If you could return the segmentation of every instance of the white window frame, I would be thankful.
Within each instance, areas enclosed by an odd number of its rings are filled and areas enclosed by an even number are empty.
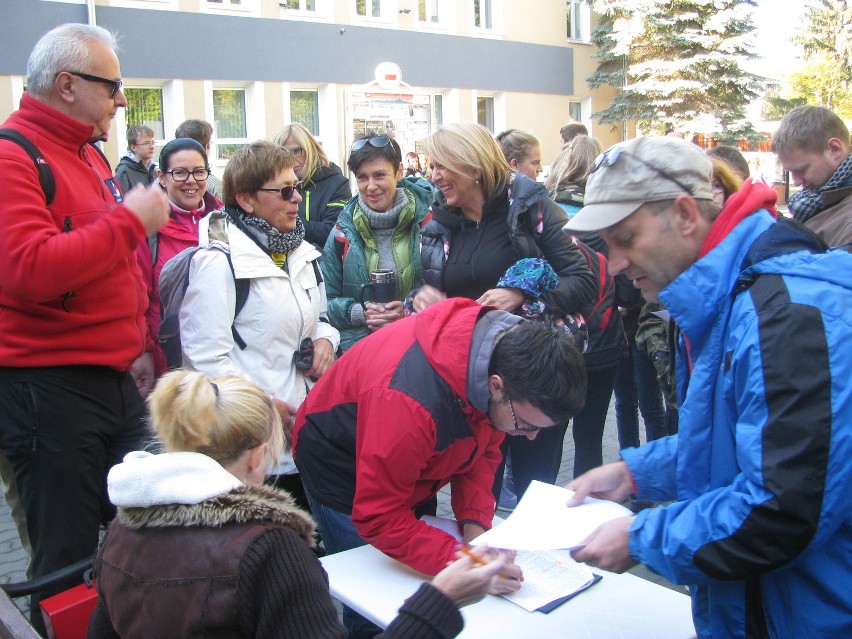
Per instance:
[[[227,160],[220,157],[219,150],[220,145],[241,144],[250,144],[253,140],[265,138],[265,115],[263,111],[263,84],[256,82],[243,84],[235,83],[214,83],[210,81],[204,81],[206,119],[214,125],[209,161],[212,166],[223,169],[227,165]],[[246,137],[220,137],[216,124],[214,108],[213,92],[219,90],[242,90],[244,94],[244,114],[246,122]]]
[[[178,0],[111,0],[110,6],[114,7],[140,9],[157,10],[163,10],[178,11],[179,7]]]
[[[412,31],[432,32],[455,33],[456,13],[452,0],[425,0],[427,3],[427,20],[422,22],[419,18],[419,0],[411,0],[412,22]],[[431,22],[431,12],[428,5],[433,2],[437,3],[439,20],[436,22]]]
[[[167,104],[165,87],[161,84],[153,84],[149,81],[137,83],[128,81],[123,86],[123,92],[127,89],[155,89],[160,91],[161,97],[163,124],[163,138],[155,137],[155,141],[158,147],[167,139],[171,139],[172,135],[170,134],[166,124],[166,116]],[[120,131],[127,131],[127,108],[117,110],[116,119],[118,122],[118,114],[121,113],[122,117],[125,121]]]
[[[476,26],[476,16],[474,0],[468,0],[469,4],[470,22],[470,29],[471,35],[489,38],[503,38],[503,4],[502,0],[480,0],[480,6],[481,12],[483,6],[487,5],[491,13],[491,28],[481,26],[484,21],[480,19],[481,25]]]
[[[357,0],[350,0],[352,20],[352,24],[361,24],[369,26],[380,26],[389,27],[394,26],[398,23],[399,11],[399,4],[398,0],[365,0],[367,8],[367,15],[360,15],[357,11]],[[375,3],[379,4],[380,15],[376,17],[372,15],[372,8]]]
[[[571,33],[566,33],[566,39],[571,42],[578,42],[589,43],[591,38],[591,9],[588,3],[582,0],[568,0],[568,7],[573,10],[569,13],[573,17],[572,24]],[[567,21],[568,15],[566,15],[566,29],[567,27]],[[574,34],[578,32],[578,37],[574,37]]]
[[[290,84],[286,94],[286,103],[285,112],[287,115],[287,122],[294,122],[292,111],[292,92],[312,92],[316,94],[316,116],[318,132],[314,136],[318,141],[322,138],[321,134],[323,130],[320,105],[321,101],[321,91],[319,87],[315,86],[303,86]]]
[[[333,16],[333,0],[315,0],[315,10],[310,10],[306,8],[307,0],[299,0],[299,9],[287,8],[285,0],[279,0],[280,14],[280,19],[294,19],[299,20],[328,22],[332,20]]]
[[[495,96],[490,94],[481,94],[477,93],[474,97],[474,105],[476,122],[488,128],[487,117],[485,123],[479,121],[479,103],[480,99],[490,101],[491,121],[492,128],[489,129],[494,135],[500,131],[497,124],[497,109]],[[487,101],[486,104],[490,104]]]
[[[200,5],[201,13],[206,13],[224,15],[240,15],[257,17],[261,17],[261,0],[223,0],[219,2],[208,0],[200,0]],[[238,2],[241,4],[231,4],[231,2]]]

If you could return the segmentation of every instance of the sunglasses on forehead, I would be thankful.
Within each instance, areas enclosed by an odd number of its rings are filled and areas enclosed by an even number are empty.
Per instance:
[[[376,148],[381,148],[387,146],[390,142],[391,138],[386,135],[381,135],[368,138],[362,138],[354,141],[350,149],[352,151],[360,150],[368,144]]]
[[[595,160],[593,167],[589,174],[596,172],[603,167],[605,168],[613,166],[621,156],[630,158],[655,172],[664,178],[676,184],[688,194],[693,195],[692,190],[676,178],[669,173],[653,165],[634,154],[630,153],[619,146],[614,146],[598,156]]]

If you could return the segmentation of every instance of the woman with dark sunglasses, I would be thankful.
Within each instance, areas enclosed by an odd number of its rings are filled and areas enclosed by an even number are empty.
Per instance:
[[[222,207],[222,203],[206,191],[207,178],[210,174],[207,154],[201,144],[190,138],[177,138],[164,145],[159,158],[158,173],[160,186],[168,197],[170,208],[170,221],[149,237],[147,243],[140,243],[137,247],[137,259],[146,286],[149,302],[146,318],[152,342],[152,357],[156,377],[162,374],[167,370],[166,357],[157,341],[162,312],[159,291],[160,274],[166,262],[186,248],[197,246],[199,241],[198,226],[201,219]],[[153,379],[149,387],[140,389],[145,396],[153,386]]]
[[[550,199],[543,185],[512,169],[495,139],[485,127],[470,123],[456,123],[439,127],[426,141],[425,150],[431,159],[432,173],[429,181],[438,189],[430,221],[424,226],[421,236],[421,260],[424,285],[412,294],[408,302],[413,312],[418,312],[447,297],[465,297],[498,309],[523,313],[532,309],[543,316],[565,317],[579,312],[595,299],[595,281],[584,257],[562,230],[568,218],[560,207]],[[554,483],[560,466],[566,423],[521,437],[507,438],[511,453],[515,486],[519,499],[533,479]],[[535,296],[519,287],[498,284],[510,268],[522,258],[544,258],[558,277],[556,286]],[[504,472],[500,468],[495,483],[495,497],[499,496]]]
[[[404,315],[402,300],[411,289],[420,284],[420,262],[419,253],[420,229],[433,200],[433,192],[428,182],[416,177],[403,177],[402,153],[398,143],[388,136],[369,133],[353,142],[347,166],[356,178],[359,193],[347,202],[325,246],[323,268],[328,296],[330,322],[341,331],[341,350],[345,351],[359,340]],[[370,281],[370,273],[377,270],[393,270],[396,293],[395,300],[380,303],[361,300],[361,287]]]
[[[302,183],[301,190],[302,200],[299,204],[299,215],[305,227],[307,240],[321,251],[344,205],[351,196],[350,184],[337,165],[330,161],[323,148],[304,125],[294,122],[283,127],[273,139],[273,143],[285,148],[293,154],[295,163],[294,168],[297,177]]]
[[[321,254],[305,237],[305,227],[297,213],[301,197],[292,154],[275,144],[260,140],[238,151],[229,162],[222,177],[225,208],[200,231],[201,244],[209,246],[193,255],[188,285],[180,313],[180,332],[184,364],[212,376],[236,375],[251,380],[269,393],[289,437],[295,412],[313,384],[332,364],[339,344],[339,333],[326,319],[326,296],[319,264]],[[301,506],[307,507],[292,456],[288,453],[279,457],[272,471],[278,485],[292,492]],[[236,279],[250,279],[247,298],[240,311],[236,313]]]

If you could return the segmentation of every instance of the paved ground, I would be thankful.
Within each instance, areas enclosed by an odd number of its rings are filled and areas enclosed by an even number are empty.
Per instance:
[[[28,561],[27,555],[21,548],[17,532],[4,499],[0,499],[0,584],[24,580]],[[603,448],[604,462],[618,460],[618,448],[614,412],[614,408],[611,404],[604,435]],[[572,476],[574,451],[570,428],[569,428],[566,438],[562,463],[558,479],[559,486],[567,484]],[[660,577],[641,567],[637,567],[632,572],[637,575],[682,592],[686,590],[681,586],[674,586]],[[451,516],[449,505],[449,493],[447,491],[439,497],[439,515]],[[28,610],[27,599],[20,599],[15,602],[24,612]]]

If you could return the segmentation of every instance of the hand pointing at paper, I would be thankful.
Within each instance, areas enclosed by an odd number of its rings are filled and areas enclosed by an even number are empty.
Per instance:
[[[625,462],[616,462],[593,469],[576,478],[567,485],[568,489],[574,491],[573,497],[568,500],[568,506],[576,506],[581,504],[585,498],[590,496],[620,502],[635,492],[635,486],[633,478]]]

